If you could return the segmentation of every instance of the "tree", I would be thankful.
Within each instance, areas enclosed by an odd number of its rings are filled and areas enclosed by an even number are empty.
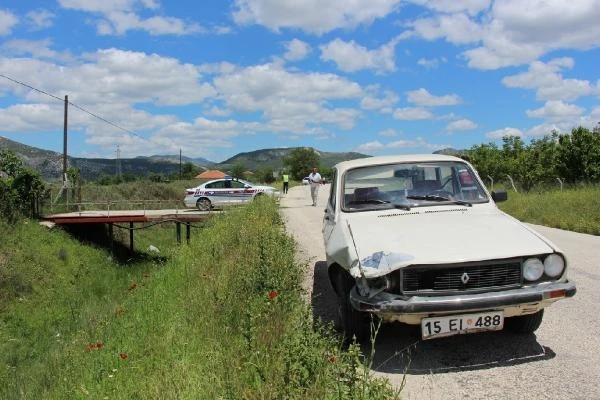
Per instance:
[[[558,135],[558,141],[559,145],[557,151],[557,171],[568,182],[574,183],[578,181],[597,182],[600,178],[600,134],[597,130],[591,131],[582,127],[572,129],[571,134]]]
[[[235,164],[231,169],[230,173],[233,179],[234,178],[244,178],[245,168],[242,164]]]
[[[313,167],[319,167],[320,156],[313,148],[297,148],[293,150],[284,158],[283,163],[288,169],[293,180],[300,180],[311,172]]]
[[[38,172],[24,167],[22,161],[18,158],[14,152],[4,149],[0,151],[0,170],[6,174],[8,178],[2,181],[0,188],[2,193],[0,200],[3,204],[0,208],[0,214],[8,220],[13,220],[17,213],[33,217],[37,215],[39,202],[46,192],[45,186]]]
[[[273,169],[268,167],[264,167],[266,168],[262,168],[257,171],[255,177],[256,181],[261,182],[267,183],[269,184],[274,182],[275,181]]]

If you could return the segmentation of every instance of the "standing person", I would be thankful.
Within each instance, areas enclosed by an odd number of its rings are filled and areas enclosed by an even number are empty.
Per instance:
[[[288,193],[289,183],[289,176],[287,173],[282,175],[283,185],[283,193],[286,194]]]
[[[313,166],[313,170],[309,177],[310,188],[311,190],[312,206],[317,206],[318,194],[319,187],[322,183],[322,179],[321,175],[317,172],[317,168]]]

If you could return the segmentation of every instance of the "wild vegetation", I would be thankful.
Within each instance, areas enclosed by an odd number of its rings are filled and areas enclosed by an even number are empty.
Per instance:
[[[536,139],[527,144],[519,137],[512,136],[504,137],[501,149],[493,143],[474,146],[464,153],[476,167],[481,177],[490,184],[494,181],[499,182],[507,182],[512,178],[515,189],[528,191],[537,188],[558,188],[564,184],[571,186],[578,184],[600,183],[600,127],[591,130],[581,127],[573,129],[570,133],[559,134],[555,132],[540,139]]]
[[[40,196],[53,200],[58,194],[58,186],[44,184],[36,172],[25,167],[12,152],[0,151],[0,237],[0,388],[0,398],[193,398],[272,399],[284,398],[371,399],[399,397],[385,382],[370,375],[369,362],[355,345],[346,349],[333,329],[313,321],[300,287],[302,266],[294,262],[295,245],[285,232],[276,205],[266,198],[212,219],[206,226],[194,228],[190,245],[176,246],[172,227],[159,225],[136,233],[136,248],[145,249],[152,245],[160,249],[160,254],[144,250],[121,260],[101,246],[76,240],[61,229],[46,230],[30,218]],[[476,146],[466,153],[485,180],[488,175],[505,186],[504,175],[511,175],[517,184],[508,186],[510,200],[498,206],[522,221],[600,235],[599,132],[579,128],[567,136],[555,134],[526,145],[518,138],[505,138],[502,149],[489,145]],[[68,202],[109,203],[138,208],[135,199],[158,201],[160,207],[180,207],[184,188],[198,185],[198,180],[151,179],[107,184],[78,181],[77,170],[69,170],[71,182],[77,183],[62,194]],[[296,159],[313,165],[315,160],[303,154]]]
[[[600,235],[600,188],[597,184],[574,188],[549,190],[531,191],[526,193],[509,191],[508,201],[497,204],[502,210],[522,221],[572,231],[596,235]]]
[[[399,397],[386,383],[370,375],[368,364],[354,345],[346,352],[338,335],[312,318],[310,310],[303,300],[300,282],[303,267],[294,262],[294,241],[286,234],[275,203],[266,198],[212,219],[201,229],[194,229],[190,245],[175,246],[171,230],[162,226],[139,232],[138,242],[158,246],[160,254],[140,254],[119,263],[105,249],[78,242],[59,229],[49,230],[31,222],[18,223],[11,227],[1,223],[0,262],[0,398],[99,398],[130,399],[135,398],[320,399],[386,399]]]

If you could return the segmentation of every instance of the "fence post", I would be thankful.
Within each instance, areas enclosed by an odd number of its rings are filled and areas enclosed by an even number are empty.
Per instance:
[[[508,178],[514,191],[517,192],[518,192],[514,184],[513,178],[509,175],[507,175]]]
[[[563,189],[563,181],[558,177],[556,178],[560,185],[560,190],[562,193]]]

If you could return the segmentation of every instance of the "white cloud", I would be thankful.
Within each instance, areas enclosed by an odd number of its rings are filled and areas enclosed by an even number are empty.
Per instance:
[[[404,120],[414,120],[429,119],[433,118],[433,114],[429,110],[422,108],[399,108],[394,111],[393,116],[395,119]]]
[[[390,72],[395,71],[395,47],[396,43],[395,39],[375,50],[370,50],[360,45],[353,41],[346,42],[339,39],[335,39],[327,44],[320,46],[321,52],[321,59],[325,61],[333,61],[342,71],[349,72],[354,72],[366,69],[371,69],[381,73]]]
[[[13,28],[19,21],[17,17],[9,11],[0,9],[0,36],[2,36],[10,34]]]
[[[118,11],[132,11],[138,8],[145,8],[153,10],[158,9],[159,5],[156,1],[138,0],[58,0],[59,5],[64,8],[90,12],[103,13],[108,13]]]
[[[360,152],[368,152],[377,151],[382,149],[385,147],[381,142],[377,141],[371,141],[373,142],[368,142],[360,145],[357,147],[357,151]]]
[[[32,30],[39,30],[51,27],[54,22],[55,14],[47,10],[43,9],[38,9],[31,11],[26,14],[26,19]]]
[[[364,94],[362,88],[357,84],[333,74],[321,73],[293,73],[285,70],[280,65],[273,63],[237,69],[219,76],[213,81],[219,93],[219,98],[232,110],[245,113],[261,112],[274,132],[311,133],[307,127],[323,124],[332,124],[345,129],[352,127],[359,114],[358,110],[333,106],[336,100],[359,100]]]
[[[152,0],[59,0],[59,4],[64,8],[86,12],[97,13],[103,16],[96,21],[97,30],[99,34],[106,35],[122,35],[131,30],[143,30],[152,35],[186,35],[205,31],[201,26],[195,23],[187,23],[181,19],[167,16],[154,16],[147,18],[141,18],[136,12],[138,9],[146,11],[151,10],[156,10],[160,7],[159,2]]]
[[[451,13],[466,12],[471,15],[475,15],[489,8],[491,0],[463,0],[459,1],[437,0],[408,0],[411,2],[426,7],[435,11],[446,13]]]
[[[441,63],[446,63],[447,59],[444,57],[440,57],[442,58],[433,58],[429,59],[421,58],[417,61],[417,64],[427,69],[434,69],[438,68]]]
[[[582,96],[598,93],[597,88],[587,80],[565,79],[561,73],[564,68],[572,69],[575,61],[571,58],[559,58],[546,63],[538,61],[532,62],[526,72],[510,76],[503,78],[502,82],[506,87],[517,88],[532,89],[536,90],[536,98],[539,100],[558,100],[573,101]]]
[[[569,104],[562,101],[547,101],[543,107],[533,110],[527,110],[526,113],[530,118],[542,118],[554,121],[559,121],[567,119],[571,120],[584,114],[585,110],[583,108],[573,104]]]
[[[375,20],[386,16],[393,12],[400,5],[400,0],[370,0],[368,5],[362,1],[334,0],[325,1],[315,0],[293,1],[267,0],[235,0],[235,10],[233,14],[234,21],[241,25],[259,24],[275,31],[285,28],[297,28],[309,33],[320,34],[339,28],[353,28],[360,25],[369,25]]]
[[[430,143],[425,139],[421,137],[417,137],[411,140],[401,140],[390,142],[386,144],[380,142],[376,140],[362,144],[356,148],[358,152],[380,152],[384,150],[392,150],[396,152],[400,149],[409,149],[420,152],[429,152],[452,146],[445,144],[434,144]]]
[[[561,0],[506,0],[494,2],[492,9],[485,23],[482,44],[481,46],[464,52],[470,66],[479,69],[493,69],[532,62],[550,51],[561,49],[574,49],[585,50],[600,46],[600,26],[597,22],[600,18],[600,9],[596,0],[565,1]]]
[[[293,39],[293,40],[286,43],[285,42],[286,52],[284,55],[284,59],[291,61],[297,61],[303,59],[310,53],[311,49],[310,45],[307,43],[297,39]]]
[[[406,24],[411,29],[403,33],[400,37],[405,38],[416,36],[431,41],[439,39],[444,39],[449,42],[455,44],[464,44],[477,43],[483,37],[483,29],[478,23],[471,20],[467,15],[461,14],[453,14],[451,15],[439,15],[434,17],[415,20]]]
[[[58,52],[52,49],[52,41],[49,39],[45,39],[37,41],[15,39],[7,41],[0,46],[1,49],[10,54],[21,56],[30,56],[34,58],[56,60],[67,62],[72,62],[73,58],[71,54],[67,52]]]
[[[524,136],[524,134],[520,129],[511,127],[505,127],[505,128],[489,132],[486,135],[487,138],[494,139],[500,139],[506,136],[516,136],[520,137]]]
[[[407,91],[408,101],[415,104],[419,106],[445,106],[456,105],[462,102],[461,98],[457,95],[453,94],[451,95],[437,96],[430,94],[425,88],[421,88],[414,91]]]
[[[380,136],[389,137],[393,137],[398,135],[397,131],[395,129],[389,128],[390,129],[385,129],[381,131],[378,133]]]
[[[393,106],[398,102],[399,98],[394,92],[390,91],[386,91],[381,95],[375,92],[377,88],[368,88],[368,94],[363,97],[361,101],[361,108],[368,110],[377,110],[383,113],[391,113],[393,110]]]
[[[446,131],[447,130],[451,132],[458,131],[471,130],[477,128],[477,124],[470,120],[466,119],[461,119],[449,123],[446,127]]]

